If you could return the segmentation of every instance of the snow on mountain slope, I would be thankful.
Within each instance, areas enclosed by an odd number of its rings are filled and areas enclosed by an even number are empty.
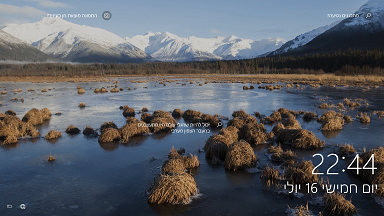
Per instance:
[[[270,52],[280,47],[285,41],[283,38],[273,39],[266,39],[259,41],[255,41],[248,39],[244,39],[233,36],[228,37],[200,38],[193,36],[185,38],[179,37],[168,32],[160,33],[153,33],[149,32],[143,35],[138,35],[131,38],[126,37],[125,40],[137,47],[143,50],[154,58],[163,61],[182,61],[205,60],[232,59],[250,58],[255,57],[266,52]]]
[[[49,60],[52,61],[53,59],[39,50],[32,46],[13,36],[1,30],[0,31],[0,61],[2,60],[25,61],[40,62],[44,62]]]
[[[103,29],[97,28],[71,23],[59,18],[47,18],[47,17],[35,23],[30,23],[18,25],[14,24],[6,26],[3,30],[8,33],[36,47],[40,50],[47,54],[67,60],[75,61],[79,61],[78,57],[81,56],[82,61],[96,62],[92,59],[91,55],[100,61],[127,62],[137,62],[148,61],[152,58],[141,50],[114,34]],[[88,54],[89,56],[84,56]]]
[[[345,26],[367,25],[371,23],[373,23],[377,25],[381,25],[381,27],[384,27],[384,0],[369,0],[369,1],[360,7],[355,13],[360,15],[360,17],[356,18],[349,18],[347,23],[345,23]],[[367,10],[368,11],[372,12],[373,16],[372,20],[366,19],[364,18],[364,14]]]
[[[341,21],[337,21],[328,25],[320,27],[308,32],[301,34],[293,39],[287,42],[278,49],[272,52],[273,55],[277,55],[282,54],[302,46],[308,43],[314,39],[316,37],[331,28],[338,24]]]

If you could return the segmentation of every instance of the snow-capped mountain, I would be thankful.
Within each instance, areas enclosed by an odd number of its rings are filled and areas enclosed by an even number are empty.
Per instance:
[[[286,53],[292,55],[311,54],[325,52],[331,52],[339,50],[346,50],[350,48],[355,49],[384,49],[384,0],[370,0],[360,7],[354,14],[359,14],[359,17],[351,17],[314,30],[298,36],[293,40],[288,42],[279,49],[271,53],[271,55],[277,55]],[[365,19],[364,14],[368,11],[372,12],[374,18],[370,19]]]
[[[151,57],[144,52],[118,36],[103,29],[80,25],[69,22],[59,18],[47,18],[47,17],[38,22],[16,25],[8,25],[2,30],[34,46],[45,53],[52,56],[66,60],[78,62],[141,62],[151,60]]]
[[[45,54],[34,47],[11,35],[1,30],[0,31],[0,61],[6,60],[19,61],[24,61],[33,62],[37,61],[41,62],[54,59]]]
[[[168,32],[160,33],[153,33],[149,32],[143,35],[138,35],[131,38],[125,37],[126,41],[143,50],[154,58],[161,61],[191,61],[200,60],[239,59],[255,57],[275,50],[285,43],[286,40],[281,38],[271,39],[266,39],[258,41],[254,41],[249,39],[243,39],[235,36],[225,37],[203,38],[198,38],[194,36],[183,38]]]
[[[292,40],[291,40],[287,42],[278,49],[272,52],[271,54],[276,55],[282,54],[297,48],[303,46],[311,41],[316,37],[338,24],[341,21],[337,21],[325,26],[322,26],[313,30],[299,35]]]

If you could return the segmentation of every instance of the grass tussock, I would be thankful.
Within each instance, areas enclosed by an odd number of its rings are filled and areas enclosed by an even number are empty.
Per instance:
[[[119,91],[119,89],[117,88],[113,88],[109,91],[112,93],[118,93]]]
[[[146,124],[146,123],[142,121],[137,121],[137,118],[136,121],[127,122],[127,124],[120,128],[118,131],[120,134],[122,143],[127,143],[131,137],[142,134],[149,133],[150,131],[148,127],[145,127],[141,126]]]
[[[183,116],[183,111],[177,108],[178,109],[174,109],[172,113],[172,116],[175,118],[181,118],[179,117]]]
[[[169,159],[171,160],[166,160],[163,164],[161,168],[161,172],[164,174],[166,174],[170,175],[184,173],[186,168],[182,159]]]
[[[326,112],[317,119],[318,122],[324,122],[328,120],[328,119],[332,119],[339,116],[338,115],[335,111],[328,111]],[[341,117],[340,115],[339,117]]]
[[[83,135],[88,136],[97,136],[98,134],[95,129],[87,125],[86,128],[83,129]]]
[[[149,123],[151,124],[150,130],[154,133],[158,133],[164,131],[169,131],[175,128],[176,128],[177,124],[176,120],[172,117],[170,113],[165,111],[159,110],[158,110],[154,112]]]
[[[73,125],[69,125],[66,130],[66,133],[71,134],[79,134],[81,132],[80,129]]]
[[[94,91],[94,93],[99,93],[100,91],[100,89],[99,88],[95,88]]]
[[[107,129],[110,128],[118,129],[118,128],[114,122],[112,121],[110,122],[105,122],[101,125],[100,130],[102,132]]]
[[[263,144],[264,142],[265,144],[268,139],[268,136],[266,132],[266,130],[263,124],[245,124],[239,131],[239,138],[242,139],[243,139],[249,143],[255,145]]]
[[[322,123],[321,130],[324,131],[328,131],[341,130],[343,127],[344,123],[344,119],[336,117],[336,118],[329,119]]]
[[[46,158],[48,162],[52,162],[56,160],[55,155],[52,156],[50,152],[50,155],[44,158],[44,161]]]
[[[185,111],[182,116],[184,119],[184,120],[188,121],[192,121],[193,119],[197,117],[200,118],[202,115],[203,114],[199,111],[197,111],[189,109]]]
[[[31,124],[35,126],[43,123],[44,120],[42,114],[38,109],[34,108],[32,109],[26,113],[22,119],[23,122],[26,122]]]
[[[45,137],[47,140],[56,139],[62,136],[62,133],[56,130],[53,130],[49,131]]]
[[[86,106],[84,102],[80,102],[78,106],[81,108],[84,108]]]
[[[140,110],[143,112],[148,112],[150,110],[146,107],[144,107]]]
[[[280,145],[276,146],[270,146],[267,151],[269,153],[274,153],[283,152],[283,150]]]
[[[329,107],[330,106],[326,103],[322,103],[321,106],[320,104],[318,108],[321,109],[328,109]]]
[[[114,128],[108,128],[104,130],[103,130],[101,134],[98,139],[99,142],[104,143],[115,142],[120,140],[121,138],[120,134],[118,130]]]
[[[280,162],[282,161],[295,160],[297,158],[297,154],[294,152],[290,150],[286,150],[288,151],[283,151],[277,152],[272,155],[271,156],[271,160],[274,161]]]
[[[168,153],[168,158],[171,159],[176,159],[181,158],[180,151],[177,150],[173,147],[172,147],[169,154]],[[185,150],[184,151],[185,153]]]
[[[126,117],[130,116],[134,117],[135,116],[135,112],[134,108],[126,106],[124,106],[123,111],[123,116]]]
[[[290,119],[286,119],[282,121],[283,126],[284,124],[284,129],[301,129],[301,126],[299,122],[295,119],[289,118]]]
[[[51,119],[52,114],[48,108],[44,108],[40,110],[40,112],[44,121]]]
[[[291,209],[288,205],[288,211],[287,209],[288,216],[313,216],[313,215],[309,209],[308,207],[308,203],[307,202],[306,206],[302,206],[304,205],[297,206],[293,209]],[[318,216],[322,216],[321,214]]]
[[[313,133],[307,130],[303,129],[282,129],[277,133],[276,138],[276,142],[285,143],[289,143],[295,148],[309,149],[316,148],[324,147],[325,146],[325,142],[317,138],[316,137]]]
[[[84,94],[85,92],[85,90],[81,88],[79,89],[78,90],[78,94]]]
[[[354,155],[357,152],[351,144],[342,144],[340,145],[339,146],[338,154],[341,156],[346,156],[346,157]]]
[[[360,170],[360,172],[358,176],[359,177],[370,184],[372,184],[379,174],[380,173],[384,170],[384,147],[380,146],[381,147],[378,147],[362,153],[360,156],[359,166],[362,167],[366,164],[373,154],[374,154],[374,164],[377,169],[374,175],[373,176],[371,170],[367,170],[367,169]],[[373,164],[370,162],[368,166],[369,167]],[[384,184],[384,178],[383,181],[379,184]],[[351,171],[355,174],[357,173],[353,171]],[[378,181],[375,182],[379,183]]]
[[[229,146],[225,159],[224,164],[225,169],[228,170],[232,171],[241,170],[246,168],[250,168],[256,166],[256,156],[254,153],[253,149],[250,145],[250,144],[244,141],[240,141],[234,143]]]
[[[279,178],[279,170],[275,168],[272,166],[267,165],[267,166],[263,167],[265,168],[261,171],[261,175],[260,178],[263,178],[268,185],[269,185],[277,179]]]
[[[345,194],[341,194],[338,192],[339,193],[334,193],[330,194],[326,193],[324,197],[325,209],[329,214],[329,215],[340,216],[352,216],[357,214],[358,213],[356,207],[349,201],[345,199]]]
[[[344,115],[346,116],[343,116],[344,121],[347,123],[349,123],[353,121],[353,119],[348,115]]]
[[[222,129],[219,133],[209,137],[205,144],[204,149],[206,154],[204,155],[208,158],[212,158],[210,159],[216,158],[222,160],[224,160],[228,149],[228,146],[238,140],[238,130],[236,127],[230,126],[229,127]]]
[[[362,113],[355,118],[359,119],[361,123],[369,123],[370,121],[370,117],[366,114],[368,113]]]
[[[284,125],[281,123],[279,123],[273,127],[272,132],[276,135],[281,129],[285,129]]]
[[[312,175],[312,171],[314,168],[312,161],[302,161],[300,162],[296,162],[286,168],[284,173],[284,177],[290,181],[290,183],[297,184],[301,184],[314,183],[318,181],[318,179],[317,175]]]
[[[251,116],[252,115],[246,114],[242,115],[235,114],[236,110],[232,115],[234,115],[234,113],[236,117],[233,118],[228,121],[227,126],[233,126],[239,129],[243,127],[246,124],[258,124],[258,123],[256,118]]]
[[[147,113],[143,113],[140,118],[140,120],[146,123],[149,123],[150,122],[152,118],[151,114]]]
[[[185,168],[190,169],[195,168],[200,166],[200,163],[198,157],[195,155],[190,154],[189,156],[184,155],[181,159],[182,159],[184,164]]]
[[[192,176],[186,173],[179,173],[181,174],[167,175],[161,175],[156,179],[154,183],[151,187],[149,191],[150,194],[148,198],[148,203],[155,204],[188,204],[190,201],[190,197],[198,193],[196,182]]]
[[[12,110],[8,110],[3,114],[8,115],[16,116],[16,112]]]
[[[218,115],[213,115],[215,116],[208,114],[203,114],[201,117],[202,122],[207,123],[209,123],[210,127],[219,127],[220,119],[219,121]]]

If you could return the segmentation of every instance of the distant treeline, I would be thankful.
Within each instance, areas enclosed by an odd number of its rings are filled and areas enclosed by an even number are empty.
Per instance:
[[[349,50],[347,51],[339,51],[332,53],[325,53],[312,55],[296,56],[282,56],[237,60],[215,61],[183,62],[161,62],[134,64],[127,64],[105,63],[81,64],[49,63],[43,63],[19,65],[0,64],[0,76],[94,76],[117,75],[177,74],[311,74],[334,73],[338,75],[384,75],[384,50]]]

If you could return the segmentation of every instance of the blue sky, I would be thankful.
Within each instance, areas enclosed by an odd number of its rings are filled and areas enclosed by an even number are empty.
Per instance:
[[[243,38],[258,40],[265,38],[281,37],[289,40],[300,34],[318,27],[329,24],[338,19],[328,18],[326,14],[345,13],[352,13],[369,0],[235,0],[137,0],[133,1],[127,0],[64,0],[60,1],[38,0],[0,0],[0,26],[10,23],[36,22],[48,14],[70,14],[85,13],[98,14],[98,18],[66,18],[65,20],[79,24],[102,28],[114,33],[122,37],[130,37],[148,32],[162,32],[167,31],[182,37],[194,36],[201,37],[229,36],[233,35]],[[106,21],[100,17],[103,11],[110,11],[113,19]]]

